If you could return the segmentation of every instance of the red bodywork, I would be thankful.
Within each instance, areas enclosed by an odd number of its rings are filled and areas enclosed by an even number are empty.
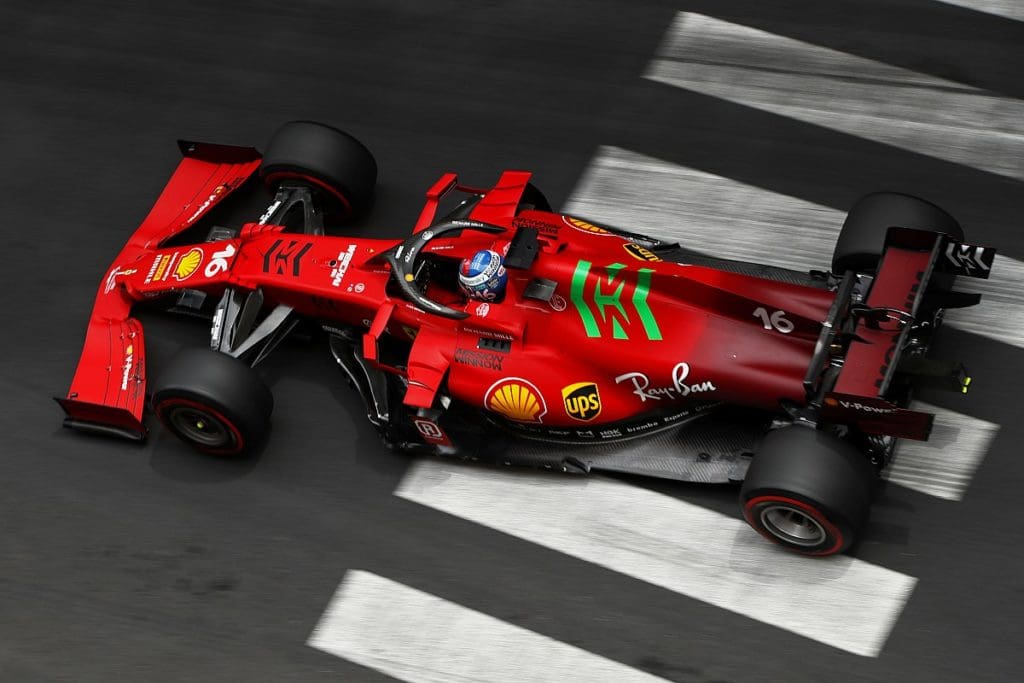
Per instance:
[[[146,373],[142,327],[129,313],[134,302],[188,288],[216,294],[228,285],[245,290],[262,289],[268,304],[285,304],[307,317],[364,328],[363,355],[384,370],[408,375],[407,407],[430,408],[443,385],[454,400],[489,410],[516,422],[569,427],[610,424],[690,402],[714,400],[778,411],[782,399],[801,405],[807,401],[804,379],[835,294],[829,291],[664,260],[631,240],[573,217],[540,211],[514,213],[531,174],[507,171],[474,208],[469,218],[508,228],[503,236],[470,231],[429,242],[422,254],[456,263],[481,248],[505,249],[518,228],[538,230],[540,252],[528,270],[510,269],[507,295],[500,303],[469,302],[455,290],[432,284],[426,294],[437,302],[471,314],[463,320],[444,318],[417,308],[389,285],[390,269],[380,256],[402,240],[316,236],[282,232],[282,226],[246,224],[236,239],[173,247],[160,246],[169,238],[194,225],[257,170],[261,157],[252,149],[193,144],[151,212],[114,261],[100,287],[79,366],[63,406],[72,419],[142,436]],[[836,391],[878,400],[877,382],[892,334],[863,334],[848,360]],[[456,176],[447,173],[430,191],[414,231],[426,231],[433,223],[441,195],[457,186]],[[412,343],[405,367],[386,367],[378,353],[379,342],[386,334]],[[883,268],[877,281],[890,283],[879,290],[880,305],[902,307],[910,284],[889,280]],[[524,297],[529,284],[540,279],[556,283],[554,295],[546,300]],[[899,272],[911,272],[929,253],[906,251]],[[503,352],[482,347],[482,339],[505,345]]]
[[[194,143],[190,148],[182,145],[185,156],[152,209],[115,259],[100,285],[90,320],[82,355],[67,398],[57,400],[72,419],[114,428],[124,433],[145,434],[142,418],[145,401],[145,355],[143,331],[139,322],[129,316],[139,294],[124,286],[128,281],[135,282],[144,261],[164,242],[192,226],[257,170],[261,158],[256,149]]]

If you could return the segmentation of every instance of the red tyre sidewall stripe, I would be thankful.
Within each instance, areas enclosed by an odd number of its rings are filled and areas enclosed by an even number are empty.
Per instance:
[[[759,533],[777,544],[782,545],[777,537],[764,530],[760,520],[755,521],[753,510],[757,506],[767,503],[784,503],[797,508],[806,513],[822,526],[836,541],[834,545],[824,550],[804,551],[796,547],[786,545],[782,547],[807,555],[828,555],[837,552],[843,547],[844,537],[841,531],[825,517],[822,511],[807,503],[788,497],[776,495],[764,495],[750,499],[744,505],[743,511],[746,521]]]
[[[265,176],[265,181],[269,184],[282,179],[297,179],[312,184],[328,193],[342,203],[346,215],[351,215],[352,211],[352,206],[348,199],[342,194],[328,184],[314,177],[299,173],[284,171],[279,171],[270,173]]]
[[[205,448],[197,444],[202,452],[218,455],[234,455],[244,451],[245,442],[239,429],[235,426],[234,422],[226,417],[220,412],[207,405],[184,398],[169,398],[154,406],[154,411],[165,426],[173,431],[169,421],[164,418],[164,412],[169,408],[180,406],[189,407],[210,414],[228,428],[234,438],[236,446],[234,448],[226,449]]]

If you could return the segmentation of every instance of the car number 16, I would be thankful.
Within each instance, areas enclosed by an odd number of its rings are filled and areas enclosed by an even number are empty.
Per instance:
[[[760,319],[765,330],[769,330],[773,329],[783,334],[788,334],[794,330],[794,325],[790,320],[785,317],[785,311],[779,310],[775,311],[770,314],[764,307],[758,307],[752,314]]]

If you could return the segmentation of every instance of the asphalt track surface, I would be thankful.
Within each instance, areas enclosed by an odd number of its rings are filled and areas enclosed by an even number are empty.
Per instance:
[[[446,169],[484,185],[504,168],[529,168],[556,206],[570,196],[601,144],[615,146],[840,210],[866,191],[893,187],[937,199],[969,227],[970,238],[1021,261],[1024,188],[1020,180],[830,130],[641,77],[677,12],[685,9],[1024,100],[1024,22],[955,5],[919,0],[875,2],[417,2],[199,3],[5,4],[0,37],[0,185],[4,191],[2,278],[6,326],[0,342],[0,681],[210,680],[391,680],[385,675],[313,648],[306,643],[347,569],[369,571],[650,674],[674,681],[817,680],[1016,681],[1022,669],[1024,535],[1021,531],[1020,388],[1024,383],[1021,348],[950,329],[940,350],[969,361],[977,389],[955,408],[1000,426],[962,501],[954,503],[892,487],[884,491],[858,556],[919,580],[879,657],[853,655],[394,496],[412,462],[381,447],[325,349],[290,343],[265,366],[278,406],[271,445],[256,459],[233,464],[197,457],[156,427],[144,446],[69,433],[50,397],[67,389],[97,283],[120,246],[153,202],[177,161],[176,137],[261,146],[278,123],[299,117],[330,122],[354,132],[374,150],[382,170],[374,214],[354,229],[362,234],[403,235],[415,220],[424,190]],[[157,369],[179,346],[204,344],[204,326],[158,316],[145,319],[150,368]],[[736,517],[734,489],[631,482]]]

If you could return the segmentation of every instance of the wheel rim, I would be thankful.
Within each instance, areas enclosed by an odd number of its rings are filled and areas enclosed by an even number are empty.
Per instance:
[[[177,406],[172,408],[167,418],[176,431],[188,440],[205,447],[217,448],[227,446],[232,443],[231,431],[219,418],[205,411],[189,406]]]
[[[803,547],[812,547],[819,546],[827,540],[827,533],[821,524],[815,519],[802,510],[785,505],[775,504],[761,509],[760,516],[763,527],[775,537],[787,543]]]

